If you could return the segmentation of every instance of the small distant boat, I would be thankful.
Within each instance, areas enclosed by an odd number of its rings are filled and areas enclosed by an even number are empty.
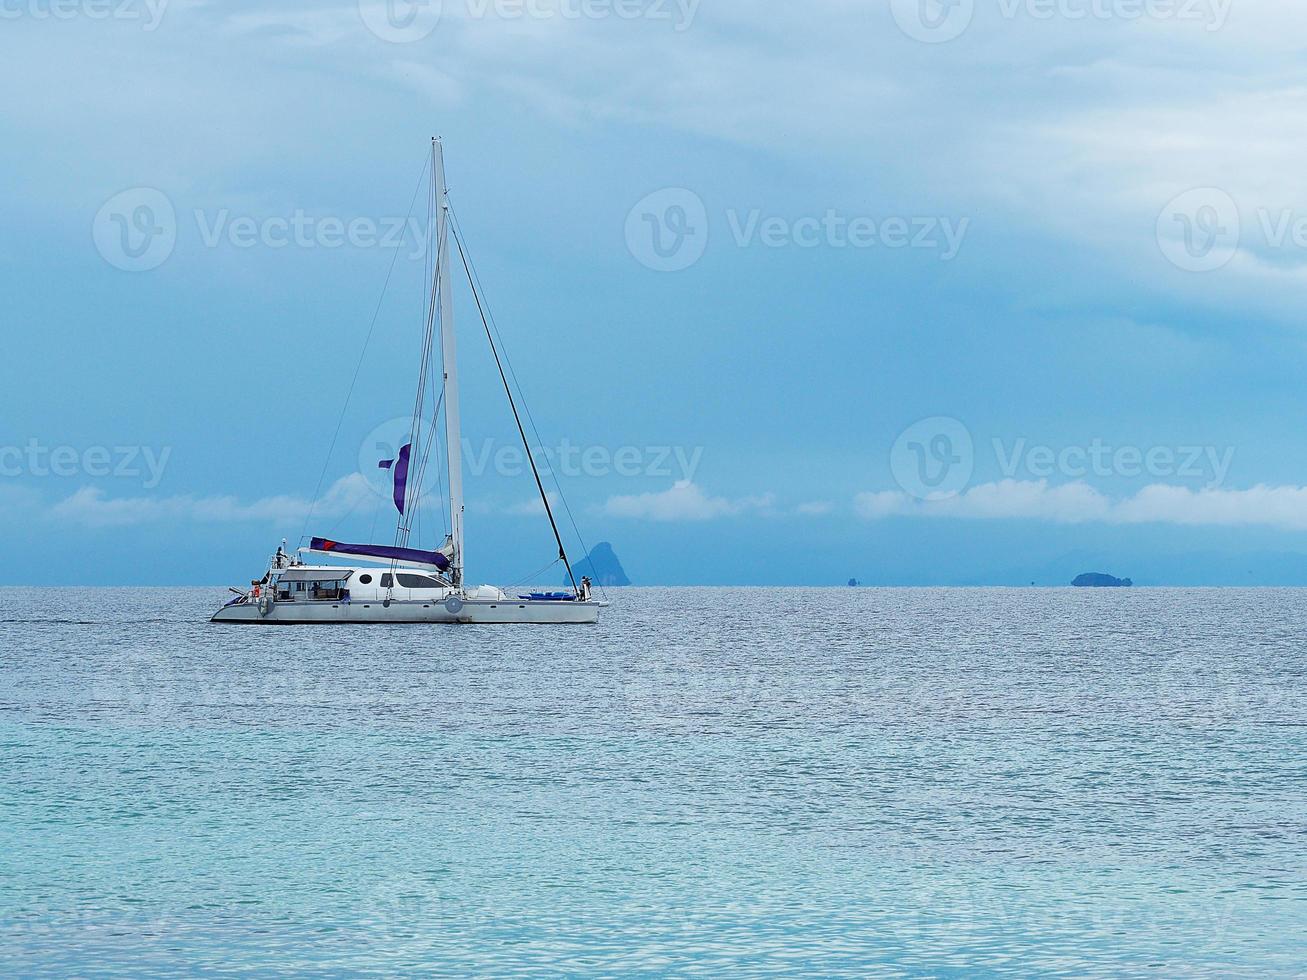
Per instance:
[[[432,236],[435,243],[417,395],[410,438],[394,459],[377,461],[389,471],[398,518],[393,545],[353,544],[315,536],[293,556],[280,546],[261,577],[214,613],[211,622],[257,624],[448,623],[479,624],[594,624],[604,603],[593,598],[588,578],[577,583],[529,445],[526,453],[571,586],[566,592],[518,592],[487,585],[468,587],[465,577],[464,512],[458,378],[450,266],[450,239],[453,235],[524,446],[527,437],[461,240],[452,226],[441,141],[432,139]],[[443,364],[443,385],[432,416],[443,407],[449,530],[439,550],[410,547],[410,533],[421,496],[421,482],[438,427],[424,428],[424,394],[438,340]],[[327,558],[332,564],[308,564],[300,556],[304,553]]]

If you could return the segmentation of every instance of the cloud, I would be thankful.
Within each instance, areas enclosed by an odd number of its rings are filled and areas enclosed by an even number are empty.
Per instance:
[[[898,491],[865,492],[855,498],[855,512],[864,519],[875,520],[901,516],[965,519],[1024,519],[1066,524],[1100,523],[1119,524],[1161,523],[1194,526],[1263,526],[1297,530],[1307,529],[1307,487],[1259,485],[1245,490],[1199,489],[1160,484],[1147,486],[1128,498],[1114,500],[1082,481],[1050,487],[1047,481],[1006,480],[977,486],[951,497],[922,500]]]
[[[10,517],[18,513],[27,513],[39,508],[41,500],[40,496],[33,490],[24,486],[0,483],[0,510]]]
[[[710,496],[697,485],[689,481],[680,481],[666,491],[610,497],[602,511],[610,517],[632,518],[666,522],[703,521],[749,513],[767,513],[774,505],[774,496],[770,494],[734,499]]]
[[[1262,525],[1296,530],[1307,529],[1307,487],[1270,487],[1262,484],[1246,490],[1207,489],[1195,491],[1182,487],[1154,485],[1143,489],[1136,496],[1117,505],[1115,515],[1123,523],[1162,522],[1189,525],[1214,525],[1237,526]]]
[[[331,486],[315,507],[306,499],[283,495],[269,497],[243,504],[234,496],[197,497],[192,495],[109,498],[100,487],[84,487],[53,506],[48,513],[58,520],[94,527],[118,527],[170,521],[287,523],[303,519],[311,509],[319,517],[338,517],[347,514],[366,501],[375,499],[375,494],[363,474],[355,473],[341,478]]]
[[[1258,208],[1297,208],[1307,203],[1293,177],[1307,141],[1307,109],[1294,47],[1307,21],[1303,4],[1272,0],[1231,8],[1231,0],[1150,5],[1148,14],[1136,3],[980,4],[964,36],[937,48],[916,43],[897,27],[891,5],[825,0],[769,10],[765,18],[746,0],[644,5],[672,17],[562,16],[559,3],[527,5],[448,0],[431,35],[413,44],[387,44],[368,31],[358,2],[174,3],[164,21],[168,45],[140,45],[140,30],[106,32],[100,22],[69,22],[57,32],[26,31],[21,45],[1,37],[11,88],[10,122],[20,140],[75,129],[114,151],[74,178],[38,158],[19,182],[25,203],[39,184],[45,206],[64,207],[68,186],[95,180],[95,195],[148,179],[167,188],[244,186],[250,167],[264,161],[268,126],[289,127],[288,145],[313,145],[297,135],[322,128],[312,99],[269,105],[265,93],[280,80],[313,77],[324,110],[337,114],[354,104],[356,84],[408,89],[440,108],[463,103],[493,114],[497,97],[582,129],[610,124],[667,128],[791,156],[834,181],[821,207],[864,198],[867,183],[884,189],[880,207],[944,208],[1001,229],[1030,231],[1090,247],[1134,273],[1145,260],[1160,273],[1152,288],[1193,290],[1193,277],[1172,275],[1157,249],[1154,224],[1168,200],[1189,187],[1222,186],[1240,203],[1247,235],[1227,275],[1200,280],[1206,290],[1230,289],[1262,303],[1300,304],[1303,249],[1266,249],[1254,217]],[[216,50],[237,50],[250,69],[217,85],[204,66]],[[127,139],[147,126],[175,136],[163,143]],[[999,68],[1022,81],[998,93],[993,81]],[[94,84],[109,63],[121,77],[112,89]],[[673,165],[666,180],[695,182],[694,170]],[[363,9],[382,11],[382,0],[368,0]]]
[[[543,516],[547,513],[541,498],[537,496],[509,506],[504,509],[504,513],[515,516]],[[559,505],[559,497],[557,493],[551,492],[547,494],[551,509]]]
[[[807,516],[818,516],[831,513],[834,509],[834,503],[827,501],[811,501],[799,504],[796,509],[797,513]]]

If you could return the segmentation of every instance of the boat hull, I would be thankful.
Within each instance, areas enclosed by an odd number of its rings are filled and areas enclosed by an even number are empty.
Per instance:
[[[253,625],[360,624],[496,624],[583,625],[597,623],[601,603],[593,601],[486,600],[466,599],[459,603],[426,603],[415,601],[369,602],[269,602],[264,604],[245,602],[224,606],[213,615],[210,622]]]

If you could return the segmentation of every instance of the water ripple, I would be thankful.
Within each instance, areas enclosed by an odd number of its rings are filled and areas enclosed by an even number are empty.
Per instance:
[[[47,591],[0,589],[0,975],[129,975],[216,972],[465,975],[613,974],[896,976],[997,973],[1091,976],[1299,976],[1307,962],[1307,593],[1294,590],[622,590],[596,630],[414,627],[215,629],[203,621],[222,590],[59,590],[56,617]]]

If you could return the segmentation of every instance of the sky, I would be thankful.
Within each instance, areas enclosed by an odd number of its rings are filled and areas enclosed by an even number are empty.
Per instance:
[[[395,521],[375,466],[411,409],[422,332],[422,176],[433,134],[443,138],[451,199],[537,432],[531,433],[573,554],[609,540],[636,584],[1064,585],[1079,572],[1102,571],[1157,585],[1307,585],[1307,191],[1299,176],[1307,151],[1307,8],[1283,0],[822,0],[779,6],[728,0],[402,0],[301,3],[181,0],[0,0],[3,331],[0,502],[4,584],[232,585],[258,575],[282,538],[392,539]],[[562,581],[548,530],[467,288],[455,294],[463,394],[469,578],[502,584]],[[428,539],[443,527],[437,492],[423,510]]]

